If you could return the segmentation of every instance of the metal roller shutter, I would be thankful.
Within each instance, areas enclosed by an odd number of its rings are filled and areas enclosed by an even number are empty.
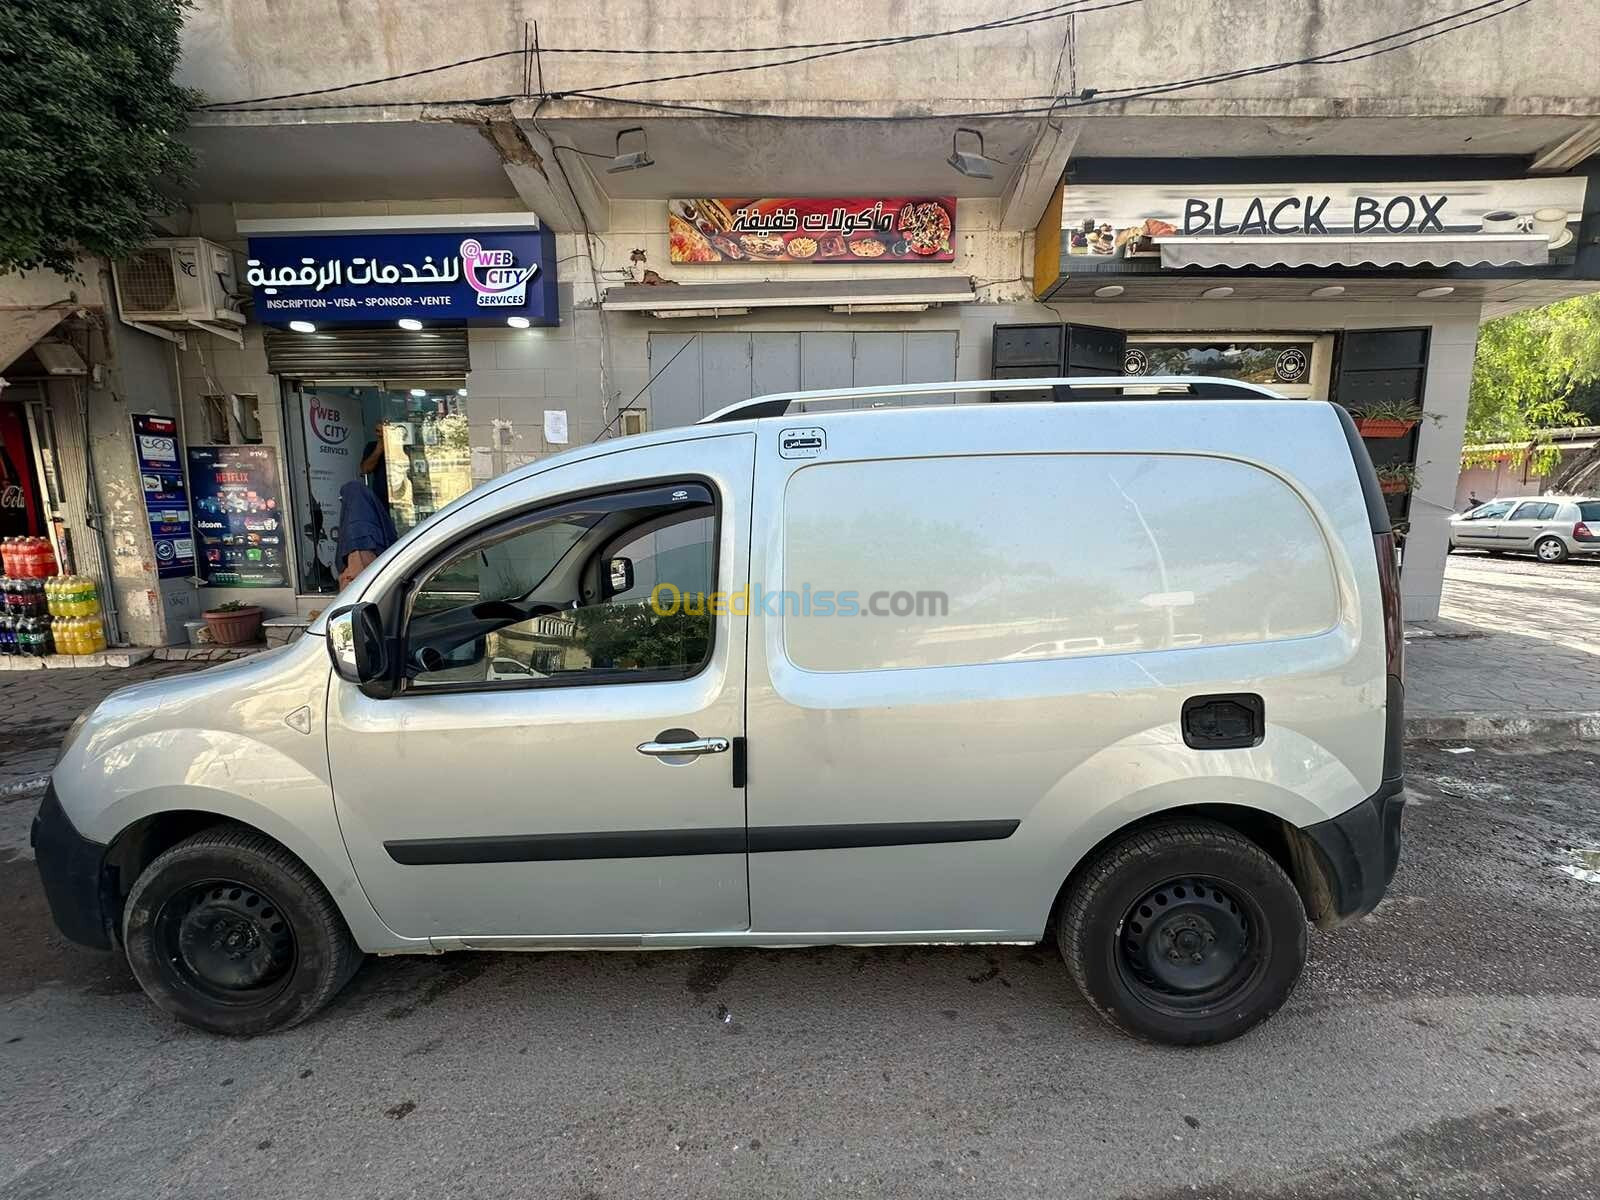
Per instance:
[[[265,330],[265,346],[270,370],[277,375],[296,378],[324,379],[345,378],[446,377],[463,376],[470,370],[467,329],[464,325],[432,327],[418,332],[392,328],[358,329],[305,333],[269,328]]]

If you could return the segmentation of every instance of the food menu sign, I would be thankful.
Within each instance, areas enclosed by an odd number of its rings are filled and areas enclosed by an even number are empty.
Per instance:
[[[194,494],[194,527],[199,550],[199,570],[208,585],[216,587],[289,587],[285,550],[284,517],[276,458],[272,449],[258,445],[214,445],[189,447],[188,454],[190,479]]]
[[[142,491],[154,547],[159,578],[190,576],[194,568],[194,549],[189,502],[183,474],[176,420],[151,414],[136,414],[131,417]]]
[[[674,199],[669,202],[670,259],[673,264],[758,263],[937,263],[953,261],[956,203],[954,196],[934,197],[810,198],[720,198]]]

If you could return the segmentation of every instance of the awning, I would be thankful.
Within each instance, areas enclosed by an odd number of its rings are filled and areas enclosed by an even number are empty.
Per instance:
[[[1346,235],[1172,236],[1155,238],[1164,268],[1318,267],[1393,266],[1547,266],[1550,242],[1546,235],[1530,233],[1488,234],[1446,234],[1418,235]]]
[[[75,310],[71,305],[37,309],[17,309],[0,311],[0,372],[4,370]]]
[[[662,317],[731,315],[757,308],[792,307],[826,307],[847,311],[889,311],[918,309],[941,304],[974,302],[977,298],[972,279],[962,276],[930,276],[919,277],[806,280],[760,280],[698,284],[627,285],[607,289],[601,306],[608,311],[648,312]]]

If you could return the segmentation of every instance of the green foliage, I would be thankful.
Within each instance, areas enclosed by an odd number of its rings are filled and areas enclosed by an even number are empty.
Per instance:
[[[647,603],[619,603],[580,608],[570,613],[579,629],[579,639],[596,665],[632,669],[668,668],[701,663],[708,647],[712,620],[706,595],[684,597],[685,603],[674,611],[658,613]]]
[[[1381,483],[1403,484],[1406,490],[1412,490],[1415,486],[1417,475],[1416,469],[1411,463],[1401,462],[1375,468],[1375,474]]]
[[[1508,452],[1474,448],[1494,443],[1512,443],[1522,448],[1508,453],[1517,462],[1530,453],[1534,472],[1545,473],[1559,460],[1559,452],[1550,442],[1548,429],[1580,423],[1583,415],[1572,407],[1600,378],[1600,297],[1592,294],[1486,322],[1480,331],[1469,402],[1463,462],[1467,465],[1483,465]]]
[[[71,276],[80,253],[120,258],[149,239],[148,216],[171,206],[160,185],[177,183],[192,160],[191,150],[179,139],[199,94],[171,82],[180,55],[179,34],[186,0],[7,0],[0,4],[0,273],[44,267]]]
[[[1424,414],[1420,406],[1411,400],[1405,399],[1384,397],[1367,402],[1353,409],[1351,414],[1359,418],[1374,420],[1396,420],[1414,422],[1420,421]]]

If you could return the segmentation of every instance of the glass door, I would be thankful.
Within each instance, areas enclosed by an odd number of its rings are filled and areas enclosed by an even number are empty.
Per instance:
[[[285,380],[286,445],[299,528],[300,589],[304,593],[330,593],[337,590],[337,554],[342,488],[351,481],[362,480],[393,520],[397,533],[402,535],[472,487],[466,389],[462,378],[446,379],[334,380]]]

